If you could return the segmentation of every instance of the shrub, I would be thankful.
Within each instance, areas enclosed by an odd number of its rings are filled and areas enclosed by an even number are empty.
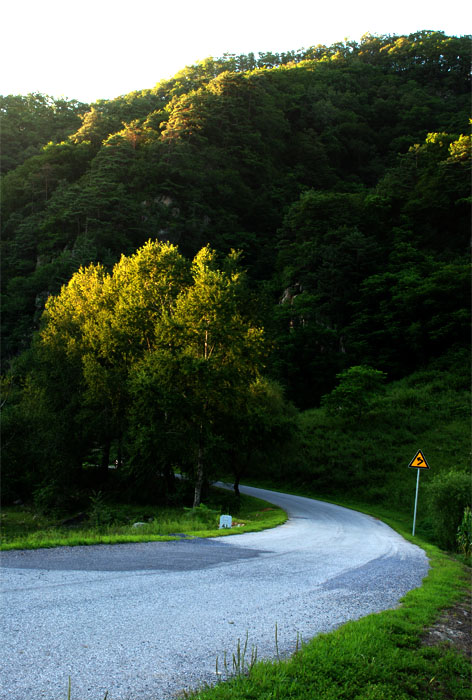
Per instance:
[[[369,410],[377,397],[384,392],[384,383],[386,376],[384,372],[363,366],[354,366],[336,375],[339,382],[338,386],[329,394],[322,397],[322,405],[326,407],[329,414],[342,416],[346,420],[354,422],[366,414]]]
[[[99,527],[104,525],[108,525],[113,522],[114,518],[112,509],[106,505],[103,493],[100,491],[93,491],[89,498],[90,503],[89,516],[95,527]]]
[[[472,504],[470,475],[462,471],[449,470],[450,471],[437,474],[426,487],[428,508],[437,542],[443,548],[453,550],[457,547],[456,534],[462,520],[465,508]]]
[[[472,510],[468,505],[464,511],[463,517],[462,521],[457,530],[456,538],[459,551],[466,557],[470,558],[472,555]]]
[[[192,508],[184,507],[186,517],[193,519],[199,519],[207,525],[214,526],[216,527],[217,521],[218,521],[219,511],[208,507],[205,504],[201,503],[197,506]]]
[[[79,490],[75,488],[68,489],[61,483],[54,481],[45,484],[33,491],[33,500],[35,508],[43,514],[54,515],[59,515],[69,513],[74,510],[83,506],[85,501],[84,494]]]

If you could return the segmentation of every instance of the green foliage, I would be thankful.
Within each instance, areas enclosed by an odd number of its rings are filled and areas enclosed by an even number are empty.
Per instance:
[[[113,520],[113,509],[109,506],[107,506],[104,494],[100,491],[93,491],[89,498],[90,505],[89,510],[89,518],[94,527],[98,527],[110,524]]]
[[[328,395],[322,397],[322,405],[326,407],[328,414],[341,416],[347,421],[354,422],[365,416],[382,392],[386,375],[381,371],[362,366],[354,366],[336,375],[339,382],[338,386]]]
[[[16,95],[0,96],[0,112],[2,136],[2,149],[1,170],[3,174],[21,164],[26,159],[38,153],[43,146],[52,141],[57,142],[63,141],[80,123],[79,113],[88,106],[75,100],[57,99],[38,93],[32,93],[25,96]]]
[[[239,494],[239,483],[249,474],[275,480],[282,474],[288,462],[295,459],[298,446],[298,414],[295,408],[285,400],[283,391],[278,384],[260,376],[243,391],[238,393],[236,411],[232,411],[233,406],[225,406],[217,419],[222,433],[223,441],[219,466],[226,472],[232,475],[235,492]]]
[[[205,523],[209,526],[217,527],[218,523],[218,516],[220,515],[220,511],[210,508],[206,505],[204,503],[200,503],[198,506],[190,508],[183,508],[186,512],[185,516],[191,519],[199,519]]]
[[[244,280],[237,264],[237,258],[233,253],[227,258],[226,269],[220,269],[215,252],[205,247],[194,259],[191,267],[192,283],[182,289],[169,313],[161,317],[154,345],[142,360],[133,367],[130,382],[133,405],[131,422],[133,434],[149,455],[160,452],[163,456],[162,443],[165,436],[170,436],[165,458],[176,461],[184,470],[194,474],[195,484],[195,507],[199,504],[201,490],[211,454],[215,458],[220,437],[218,425],[220,414],[227,411],[234,416],[241,396],[252,381],[258,376],[264,344],[263,330],[255,325],[244,311]],[[151,406],[148,398],[151,394],[155,398]]]
[[[51,483],[35,490],[33,494],[34,505],[38,509],[40,513],[46,514],[51,512],[56,509],[58,490],[56,484]]]
[[[472,554],[472,511],[470,506],[466,506],[461,523],[457,530],[456,538],[459,551],[466,557],[471,558]]]
[[[341,697],[347,700],[404,700],[454,697],[458,700],[467,700],[470,694],[470,669],[467,657],[445,645],[434,647],[422,646],[421,641],[424,630],[436,621],[444,607],[450,606],[462,596],[465,574],[459,563],[451,560],[431,546],[426,546],[432,567],[422,587],[408,593],[398,608],[365,617],[358,621],[347,623],[331,633],[319,635],[297,649],[295,638],[293,644],[295,654],[285,660],[261,661],[252,665],[247,671],[213,687],[195,691],[188,696],[197,700],[236,700],[276,698],[289,698],[296,700],[317,697],[327,700],[336,700]]]
[[[253,320],[251,297],[236,252],[220,260],[210,247],[203,248],[190,264],[171,243],[149,242],[130,257],[122,256],[110,275],[100,263],[78,270],[57,296],[48,298],[36,344],[24,369],[24,385],[11,412],[13,428],[26,418],[32,399],[37,403],[38,419],[30,431],[32,440],[38,440],[42,429],[55,432],[37,461],[35,484],[46,496],[52,488],[54,495],[67,480],[71,488],[95,477],[96,486],[101,490],[107,481],[111,447],[115,444],[122,476],[156,499],[173,499],[176,489],[173,469],[178,465],[195,481],[195,507],[199,504],[202,490],[221,454],[226,435],[224,426],[243,406],[250,387],[260,375],[265,342],[263,329]],[[90,452],[98,450],[100,455],[98,467],[84,471]],[[126,453],[126,468],[122,463],[123,449]],[[25,458],[25,445],[18,450]],[[48,462],[55,447],[54,461]]]
[[[32,496],[35,509],[41,514],[48,516],[59,517],[79,509],[85,504],[86,500],[82,491],[71,481],[69,488],[65,488],[63,479],[53,481],[48,481],[41,486],[34,490]]]
[[[242,532],[256,532],[282,524],[287,516],[282,509],[255,498],[243,496],[236,501],[230,492],[211,488],[207,503],[194,508],[182,509],[182,501],[172,507],[158,507],[154,504],[138,504],[130,502],[128,497],[126,504],[100,492],[92,492],[82,505],[89,505],[87,518],[71,524],[59,525],[57,518],[63,519],[67,516],[77,516],[77,510],[50,511],[46,514],[31,506],[7,506],[3,508],[1,517],[2,549],[20,549],[59,546],[74,546],[88,544],[155,541],[175,539],[176,534],[203,537],[227,536]],[[218,528],[218,515],[221,509],[219,504],[224,504],[224,512],[237,516],[237,527],[222,530]],[[144,523],[139,527],[132,527],[135,522]]]
[[[445,549],[454,550],[458,544],[457,539],[458,528],[462,525],[467,528],[467,519],[464,515],[465,508],[469,508],[469,522],[470,520],[470,508],[472,504],[471,482],[469,473],[462,471],[452,470],[435,475],[427,487],[429,512],[438,543]],[[462,532],[465,543],[467,535],[465,528]]]
[[[405,379],[387,384],[379,394],[372,394],[368,412],[355,421],[349,421],[338,411],[331,413],[325,407],[300,413],[298,447],[289,466],[272,476],[282,487],[287,484],[310,491],[314,495],[320,495],[357,498],[365,502],[385,504],[396,508],[412,520],[416,473],[407,467],[419,447],[427,457],[430,469],[421,474],[417,527],[443,546],[454,550],[456,531],[470,497],[470,478],[468,474],[470,385],[465,354],[458,353],[450,355]],[[451,464],[456,466],[450,476]],[[446,486],[451,478],[451,490]],[[252,473],[257,480],[257,473],[255,469]]]
[[[297,51],[205,59],[152,88],[87,106],[37,95],[5,97],[0,100],[3,129],[8,138],[2,183],[2,353],[14,387],[4,408],[4,494],[10,500],[53,483],[106,490],[111,451],[122,462],[122,485],[170,502],[178,496],[172,470],[177,466],[205,487],[206,478],[222,470],[233,474],[236,484],[244,473],[284,476],[284,453],[299,481],[315,480],[324,487],[369,488],[371,495],[385,491],[379,474],[396,472],[388,454],[410,461],[419,435],[425,435],[424,449],[443,465],[444,456],[427,422],[438,430],[433,383],[424,379],[427,408],[421,412],[408,375],[469,345],[469,278],[465,260],[470,215],[469,138],[465,133],[469,115],[469,37],[448,37],[443,32],[422,31],[406,36],[364,36],[360,42],[344,42]],[[441,427],[450,454],[463,444],[463,420],[447,390],[439,389],[447,416]],[[367,368],[404,382],[386,390],[368,388]],[[410,483],[392,476],[395,500],[405,505]],[[284,392],[299,408],[327,407],[301,417],[301,436],[295,409],[284,401]],[[241,250],[248,274],[243,274],[233,249]],[[94,469],[83,468],[93,450],[97,455]],[[445,363],[443,369],[454,383],[455,372]]]
[[[420,32],[407,36],[382,36],[289,52],[205,59],[152,88],[87,106],[51,100],[44,96],[7,96],[4,118],[17,135],[43,133],[44,116],[58,124],[43,142],[63,140],[31,153],[27,148],[4,179],[3,214],[4,357],[10,358],[28,344],[46,299],[82,265],[99,261],[109,267],[152,237],[175,243],[190,258],[208,242],[217,250],[243,249],[253,281],[271,280],[272,303],[277,303],[288,287],[303,287],[289,323],[273,330],[281,351],[270,367],[300,406],[313,406],[332,388],[336,374],[347,366],[369,363],[399,377],[416,368],[424,350],[437,357],[464,326],[464,305],[458,303],[469,212],[467,202],[469,195],[466,127],[468,115],[468,37],[447,37],[441,32]],[[413,270],[411,264],[404,279],[397,285],[392,250],[407,240],[415,252],[433,251],[437,269]],[[412,341],[423,341],[417,353],[401,352],[404,330]],[[434,313],[437,297],[446,292],[439,313]],[[378,323],[386,303],[387,329]],[[420,289],[409,308],[408,302],[418,285]],[[402,326],[402,313],[412,309]],[[418,325],[427,327],[423,339]],[[266,326],[274,313],[268,310]]]

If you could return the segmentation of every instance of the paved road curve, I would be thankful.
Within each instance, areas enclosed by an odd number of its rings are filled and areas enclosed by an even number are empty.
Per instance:
[[[429,567],[424,551],[406,542],[382,522],[354,511],[300,497],[246,487],[240,490],[282,506],[291,516],[285,525],[268,531],[218,539],[70,548],[2,553],[0,699],[5,700],[66,700],[69,675],[72,683],[72,700],[102,700],[107,689],[111,700],[162,700],[181,690],[215,680],[215,658],[236,651],[237,641],[248,633],[249,647],[257,646],[259,656],[275,656],[274,631],[277,622],[279,653],[293,652],[298,632],[306,639],[372,612],[394,607],[407,591],[419,586]]]

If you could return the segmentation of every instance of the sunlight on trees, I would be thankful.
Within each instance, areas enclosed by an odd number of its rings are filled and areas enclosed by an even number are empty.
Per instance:
[[[165,434],[171,431],[182,441],[180,463],[195,481],[195,507],[200,503],[202,488],[208,473],[207,455],[218,437],[219,415],[242,404],[237,397],[259,376],[264,350],[264,331],[251,321],[245,310],[245,284],[237,253],[231,253],[220,262],[215,252],[208,247],[201,250],[190,265],[172,245],[149,241],[135,255],[122,257],[109,275],[100,264],[80,269],[57,297],[51,297],[46,304],[41,341],[43,352],[54,354],[55,361],[81,366],[82,402],[101,417],[101,442],[106,465],[112,440],[117,440],[121,448],[129,414],[133,414],[135,441],[150,444],[146,458],[157,455],[162,468],[169,469]],[[152,426],[146,419],[146,415],[153,415]],[[132,440],[127,449],[133,452]],[[154,444],[152,435],[159,435]],[[179,459],[174,451],[171,458]],[[136,430],[138,418],[141,428]]]

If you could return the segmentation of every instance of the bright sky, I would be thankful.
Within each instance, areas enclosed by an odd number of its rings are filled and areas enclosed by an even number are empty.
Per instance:
[[[470,9],[468,0],[456,0],[446,3],[435,0],[325,0],[321,3],[314,0],[275,1],[241,0],[230,2],[221,0],[128,0],[5,0],[2,9],[2,36],[0,44],[0,95],[40,92],[56,97],[63,96],[89,102],[102,98],[111,98],[136,90],[153,87],[159,80],[170,77],[183,68],[209,56],[218,57],[226,53],[241,53],[270,51],[279,52],[322,44],[328,45],[346,38],[357,40],[367,32],[374,34],[406,34],[425,29],[440,30],[450,35],[470,34]]]

